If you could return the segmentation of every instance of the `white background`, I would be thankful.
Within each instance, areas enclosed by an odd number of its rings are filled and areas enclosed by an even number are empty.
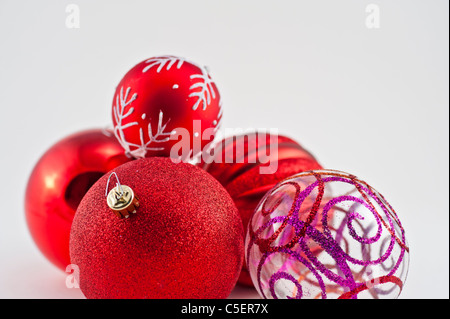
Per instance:
[[[24,192],[28,177],[37,160],[53,143],[70,134],[87,128],[111,126],[110,109],[115,87],[127,70],[142,60],[156,55],[167,54],[178,55],[208,66],[221,92],[224,103],[224,128],[278,128],[280,133],[291,136],[312,152],[325,167],[347,171],[365,180],[382,193],[396,210],[404,226],[411,249],[410,270],[401,298],[449,298],[449,177],[448,0],[408,0],[386,1],[375,0],[243,1],[74,1],[48,0],[34,1],[0,0],[0,127],[1,145],[0,168],[0,192],[2,207],[0,223],[0,298],[84,298],[80,290],[65,288],[66,275],[47,261],[36,248],[28,232],[24,216]],[[80,9],[80,29],[66,28],[66,5],[76,3]],[[366,5],[376,3],[380,9],[380,29],[371,29],[366,26]],[[233,297],[256,297],[254,291],[242,289],[234,292]]]

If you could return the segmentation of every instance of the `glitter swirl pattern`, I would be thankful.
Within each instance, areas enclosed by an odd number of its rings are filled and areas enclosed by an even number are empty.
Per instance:
[[[404,231],[395,211],[383,196],[365,182],[350,174],[333,170],[315,170],[301,173],[284,180],[267,193],[256,209],[249,223],[245,244],[245,252],[246,262],[254,284],[262,298],[285,298],[290,299],[313,298],[341,298],[345,299],[368,298],[396,298],[401,293],[407,274],[409,262],[409,250]]]

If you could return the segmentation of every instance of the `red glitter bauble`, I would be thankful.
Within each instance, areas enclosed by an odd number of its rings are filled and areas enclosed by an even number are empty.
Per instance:
[[[243,261],[243,226],[236,207],[226,190],[211,176],[196,166],[186,163],[175,164],[168,158],[156,157],[140,159],[122,165],[114,170],[121,185],[125,185],[131,188],[139,202],[136,213],[127,218],[120,218],[109,208],[105,195],[108,179],[113,176],[111,172],[102,177],[88,192],[81,202],[73,221],[70,243],[71,262],[79,267],[79,281],[80,287],[86,298],[226,298],[231,292],[237,281]]]
[[[172,158],[186,159],[199,153],[208,143],[212,141],[219,126],[222,117],[220,95],[217,87],[206,68],[179,57],[169,56],[159,56],[142,61],[128,71],[117,86],[113,100],[112,115],[115,134],[127,153],[137,158],[157,156],[170,156],[173,148]]]
[[[130,160],[125,156],[122,148],[110,130],[94,129],[79,132],[62,139],[46,151],[36,164],[28,180],[25,198],[25,210],[27,223],[33,239],[44,255],[54,264],[63,270],[70,264],[69,249],[69,237],[72,220],[79,203],[84,195],[93,184],[108,171]]]
[[[304,171],[322,168],[313,155],[306,150],[297,142],[285,136],[255,132],[225,138],[210,150],[204,152],[200,166],[213,176],[222,184],[232,197],[239,211],[245,229],[256,207],[265,194],[280,181],[290,176]],[[238,282],[244,285],[253,286],[250,276],[244,265]]]

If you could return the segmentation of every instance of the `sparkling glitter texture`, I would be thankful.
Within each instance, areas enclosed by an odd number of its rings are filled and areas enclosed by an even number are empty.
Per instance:
[[[407,274],[409,262],[409,248],[407,244],[404,231],[396,213],[383,196],[365,182],[347,173],[330,170],[314,170],[296,175],[284,180],[271,189],[260,202],[249,223],[245,244],[246,265],[256,288],[263,298],[347,298],[396,298],[401,293]]]
[[[225,188],[232,197],[239,211],[245,230],[250,218],[258,204],[265,194],[280,181],[290,176],[307,170],[322,169],[315,157],[295,141],[285,136],[258,132],[227,137],[216,146],[212,163],[201,163],[200,166],[218,180]],[[252,280],[244,266],[238,282],[247,286],[253,286]],[[267,167],[271,163],[276,163],[276,171],[270,174],[261,173],[262,167]],[[265,155],[267,162],[263,162]]]
[[[83,198],[75,215],[71,230],[70,247],[71,262],[80,268],[80,288],[87,298],[226,298],[235,286],[243,261],[243,247],[244,235],[242,223],[234,203],[223,187],[212,177],[201,169],[186,163],[173,164],[169,158],[147,158],[133,161],[120,166],[114,170],[122,184],[131,187],[139,200],[139,206],[134,214],[127,218],[120,219],[108,206],[105,196],[105,190],[109,173],[98,180]]]

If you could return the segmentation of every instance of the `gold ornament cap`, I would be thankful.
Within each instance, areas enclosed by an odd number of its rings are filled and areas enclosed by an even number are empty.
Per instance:
[[[139,202],[133,191],[129,186],[125,185],[121,185],[115,172],[113,172],[108,179],[106,190],[107,194],[105,194],[106,196],[107,203],[111,210],[120,218],[129,218],[131,214],[135,214],[136,210],[139,206]],[[108,192],[109,181],[113,174],[115,175],[117,182],[116,186]]]

